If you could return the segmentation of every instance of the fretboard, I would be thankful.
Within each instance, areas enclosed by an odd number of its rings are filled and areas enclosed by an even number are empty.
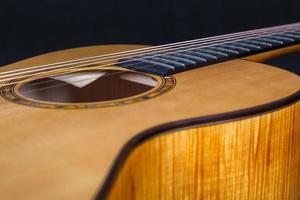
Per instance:
[[[249,33],[244,36],[233,37],[229,34],[222,38],[212,42],[204,39],[197,43],[193,42],[186,45],[173,45],[176,47],[165,48],[162,50],[157,50],[132,56],[124,59],[120,59],[117,65],[128,69],[150,73],[162,76],[168,76],[176,73],[217,63],[258,53],[288,46],[295,44],[300,43],[300,27],[297,26],[289,29],[274,29],[274,31],[252,34]]]

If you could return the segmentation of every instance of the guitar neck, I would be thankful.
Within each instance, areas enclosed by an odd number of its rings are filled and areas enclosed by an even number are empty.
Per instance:
[[[290,25],[274,27],[225,35],[211,38],[207,38],[172,44],[159,46],[152,51],[141,54],[133,55],[132,57],[119,60],[118,65],[132,70],[145,72],[162,76],[166,76],[196,68],[212,64],[259,53],[292,45],[300,43],[300,24],[294,24]]]

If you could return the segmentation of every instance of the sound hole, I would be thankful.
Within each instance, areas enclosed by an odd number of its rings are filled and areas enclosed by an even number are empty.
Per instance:
[[[85,71],[62,75],[60,75],[34,80],[26,83],[19,88],[19,93],[24,96],[35,100],[59,103],[89,103],[109,101],[126,98],[142,94],[152,89],[158,85],[157,81],[153,78],[144,74],[134,72],[109,70],[103,71]]]

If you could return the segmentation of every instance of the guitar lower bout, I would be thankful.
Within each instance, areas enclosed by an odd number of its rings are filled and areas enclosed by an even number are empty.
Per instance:
[[[226,123],[205,125],[201,125],[201,119],[194,120],[195,127],[186,127],[182,129],[163,132],[158,134],[152,133],[156,136],[142,143],[132,151],[120,169],[118,175],[114,180],[108,192],[103,190],[96,199],[118,200],[123,199],[155,200],[162,199],[248,199],[297,200],[300,196],[300,173],[299,169],[300,163],[300,103],[296,103],[272,112],[244,119],[237,119]],[[234,118],[234,114],[230,117]]]

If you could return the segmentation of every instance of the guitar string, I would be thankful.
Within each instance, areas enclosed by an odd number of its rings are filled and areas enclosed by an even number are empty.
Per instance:
[[[274,27],[261,29],[250,31],[241,32],[240,35],[241,36],[246,36],[252,33],[255,34],[261,33],[260,32],[257,30],[262,30],[261,32],[264,30],[267,31],[278,31],[279,29],[286,28],[291,28],[295,26],[296,26],[300,25],[296,23],[297,24],[289,25],[278,26]],[[36,66],[23,69],[14,70],[0,73],[0,75],[3,74],[7,74],[9,75],[0,76],[0,78],[3,77],[12,76],[15,74],[11,74],[12,72],[19,71],[25,71],[24,73],[28,73],[33,71],[27,71],[26,70],[34,68],[42,68],[37,70],[43,70],[54,69],[52,68],[45,68],[42,66],[56,66],[55,68],[61,67],[54,63],[55,64],[42,65],[40,66],[42,67]],[[233,37],[236,35],[232,34],[225,34],[227,35],[223,35],[214,37],[199,39],[198,38],[198,42],[203,41],[215,40],[220,39],[227,37]],[[160,45],[163,46],[168,46],[167,49],[168,51],[170,47],[171,48],[175,48],[179,46],[187,45],[192,42],[187,41],[185,42],[178,42],[183,44],[177,45],[175,44],[177,43],[166,45]],[[154,48],[154,50],[159,49],[159,50],[164,48],[160,48],[160,46],[155,46],[157,47],[141,48],[144,49],[149,49]],[[89,59],[89,60],[86,58],[80,60],[84,60],[84,62],[91,62],[96,60],[94,59]],[[71,63],[71,61],[67,61],[65,62],[60,62],[63,63],[68,63],[73,65],[77,63]],[[105,54],[107,55],[103,55],[102,54],[103,58],[107,58],[107,57],[112,54]],[[126,55],[127,54],[123,54],[127,51],[123,52],[118,52],[122,55]],[[139,52],[143,52],[142,51],[138,49],[136,50],[139,54]],[[112,60],[104,60],[104,62],[107,62]],[[155,50],[154,52],[150,52],[152,53],[156,53]],[[113,56],[116,57],[120,57],[118,56]],[[80,59],[77,59],[78,62]],[[240,33],[236,33],[234,34],[238,34]],[[118,59],[122,59],[122,56],[121,58]],[[195,41],[194,44],[196,44]],[[132,54],[131,52],[130,56]]]
[[[58,84],[47,87],[37,89],[27,90],[26,92],[30,93],[32,92],[41,91],[39,90],[44,90],[52,88],[60,87],[61,86],[69,84],[67,83],[61,83],[63,84]],[[125,73],[123,70],[122,72],[110,73],[106,75],[101,76],[101,78],[107,76],[109,76],[119,74]],[[75,81],[71,81],[71,83],[74,83],[83,81],[93,79],[93,77],[89,77],[91,78],[82,79]],[[149,67],[153,66],[152,65],[150,66],[142,67],[143,69]],[[47,82],[51,82],[53,81],[54,83],[54,80],[50,80],[52,81],[45,81],[44,83]],[[40,82],[39,84],[44,84],[42,83],[44,82]],[[77,76],[81,76],[79,75],[74,75]],[[28,85],[30,85],[29,83]]]
[[[149,58],[163,55],[177,53],[182,51],[171,51],[173,52],[165,53],[167,54],[162,54],[151,56],[143,57],[143,59],[145,58]],[[138,61],[141,60],[137,58],[135,59],[130,59],[130,61],[118,62],[121,63],[130,62],[134,61]],[[98,67],[111,66],[115,63],[108,63],[110,64],[102,65],[98,66]],[[209,45],[211,46],[220,45],[220,44],[224,44],[226,42],[221,42],[223,43],[216,43],[213,45]],[[187,51],[194,49],[196,48],[192,48],[186,49],[187,48],[185,47],[182,48],[186,48],[183,51]],[[231,40],[227,40],[226,43],[234,41],[238,41],[240,40],[235,40],[229,39]],[[272,34],[278,34],[278,32],[274,32],[273,30]],[[8,81],[6,78],[5,80],[1,80],[2,82],[7,81]],[[284,31],[279,31],[280,33],[288,31],[286,30]],[[27,76],[32,76],[37,74],[31,74]],[[77,68],[81,66],[75,66],[77,67],[71,67],[73,68]],[[69,68],[63,68],[64,70],[67,69],[71,69]],[[14,83],[9,83],[12,84],[16,84],[16,82],[12,82]],[[20,77],[16,77],[19,78],[23,78],[24,76]],[[240,39],[245,39],[242,37],[240,37]],[[16,79],[15,76],[14,78],[10,78],[12,79]],[[213,43],[211,42],[209,43],[205,43],[208,44]],[[200,46],[195,47],[198,48],[202,46]],[[132,65],[127,65],[130,66],[134,66]],[[41,73],[36,73],[39,74],[43,74]],[[99,65],[99,63],[95,63],[97,64]],[[259,36],[263,37],[262,35]],[[208,47],[210,47],[209,46],[205,46]],[[194,46],[196,45],[191,45]],[[192,46],[187,46],[190,47]],[[43,72],[46,73],[48,72]],[[236,39],[235,37],[234,39]],[[248,37],[247,39],[249,39]],[[136,65],[135,63],[134,65]]]
[[[16,84],[14,83],[9,83],[12,84]],[[143,66],[146,67],[148,66]],[[41,84],[43,83],[38,83]],[[172,53],[174,53],[173,51]]]
[[[13,76],[14,74],[10,74],[10,75],[2,76],[2,77]],[[46,68],[46,69],[45,68],[40,69],[40,72],[41,70],[47,70],[47,69],[49,70],[50,68]],[[87,60],[88,62],[94,61],[94,60]],[[53,68],[60,68],[60,66],[57,66]],[[26,71],[22,73],[28,73],[33,71],[26,72]],[[108,60],[104,60],[104,62],[107,62]],[[70,64],[73,64],[73,65],[77,63],[74,63],[74,64],[73,63],[70,63]],[[247,34],[244,35],[247,36]],[[22,69],[19,69],[19,70],[22,70]],[[6,72],[3,72],[3,73],[6,73]],[[242,34],[241,36],[243,36]],[[175,45],[174,47],[176,47]],[[18,70],[15,70],[18,71]],[[152,53],[154,53],[152,52]],[[278,29],[277,29],[278,30]],[[229,35],[230,35],[230,34]],[[231,36],[232,37],[232,36]],[[205,41],[205,40],[204,40]],[[207,41],[207,40],[206,40]],[[200,44],[200,43],[199,44]],[[178,46],[178,45],[177,45]],[[181,45],[182,46],[182,45]],[[121,59],[121,58],[120,58]],[[39,70],[39,69],[38,70]],[[8,73],[8,72],[7,72]],[[0,73],[1,74],[1,73]],[[1,77],[1,76],[0,77]],[[3,78],[2,79],[3,79]]]
[[[193,40],[180,42],[176,43],[169,44],[156,46],[152,47],[141,48],[127,51],[122,52],[118,52],[114,53],[91,57],[78,59],[62,62],[55,63],[43,65],[41,66],[59,65],[57,64],[69,63],[73,61],[79,61],[84,60],[82,61],[88,60],[94,58],[101,58],[107,56],[121,54],[123,55],[125,52],[125,56],[127,52],[139,51],[138,52],[144,51],[150,49],[158,49],[161,47],[167,46],[171,46],[183,43],[189,43],[194,42],[199,40],[208,39],[213,39],[224,36],[230,36],[236,34],[242,33],[244,34],[252,31],[244,31],[245,32],[240,32],[231,34],[227,34],[219,36],[210,37],[206,38]],[[12,70],[15,71],[22,71],[30,68],[26,68],[24,69]],[[12,72],[10,71],[6,72],[2,72],[1,74],[6,74]],[[291,26],[296,25],[298,24],[295,24],[291,25],[281,25],[284,26]],[[35,68],[40,66],[33,66],[35,67],[29,67],[31,68]],[[259,29],[255,30],[252,30],[254,31],[261,30]],[[276,28],[278,27],[280,27],[281,26],[276,26]],[[271,28],[275,28],[275,27],[269,27]],[[265,29],[269,29],[267,28],[262,28]]]
[[[175,51],[177,52],[181,52],[188,51],[193,49],[197,49],[198,47],[195,48],[185,49],[181,51]],[[221,43],[218,44],[210,45],[204,47],[216,46],[214,45],[219,45]],[[12,82],[8,84],[7,85],[11,84],[15,84],[18,82],[14,82],[12,83]],[[160,55],[156,55],[154,56],[150,56],[147,58],[151,57],[155,57]],[[174,52],[169,52],[171,53],[167,53],[169,54],[176,53]],[[111,66],[111,64],[106,64],[108,65],[104,65],[107,66]],[[147,66],[143,66],[142,68],[147,68]],[[222,43],[221,44],[227,43],[228,42],[224,42]],[[120,73],[122,72],[118,72],[116,73]],[[165,55],[167,54],[162,54]],[[135,59],[138,60],[140,59]],[[1,85],[4,86],[5,86],[5,85]],[[68,74],[67,72],[66,74]]]

